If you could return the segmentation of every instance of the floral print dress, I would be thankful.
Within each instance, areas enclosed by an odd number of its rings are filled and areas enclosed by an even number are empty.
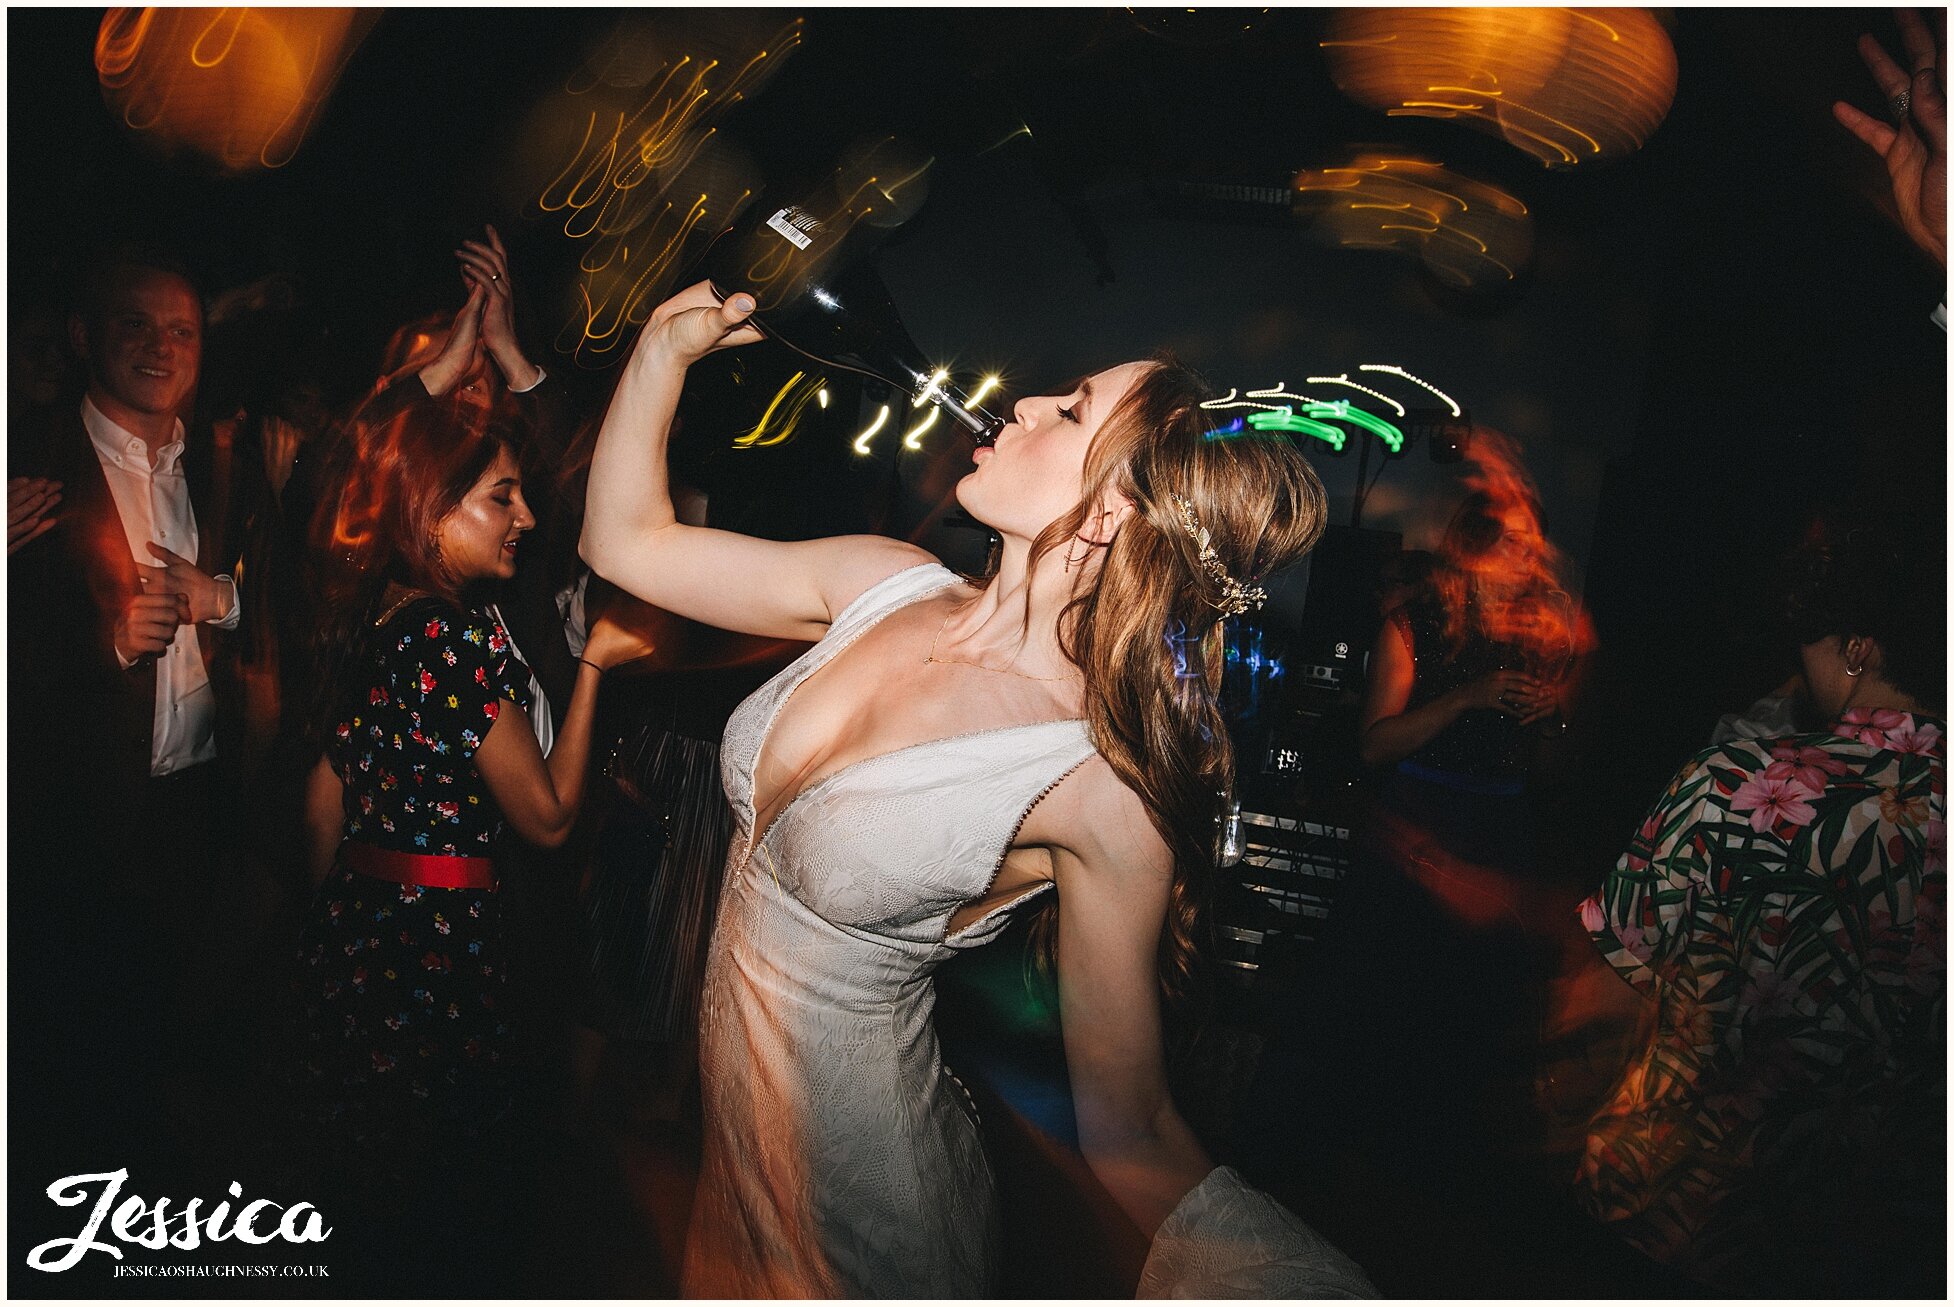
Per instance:
[[[1895,710],[1850,710],[1827,733],[1731,742],[1699,754],[1677,776],[1601,889],[1581,906],[1582,921],[1610,965],[1654,1002],[1654,1029],[1610,1101],[1591,1123],[1576,1188],[1584,1207],[1646,1253],[1729,1293],[1800,1296],[1876,1292],[1909,1259],[1938,1268],[1940,1254],[1921,1245],[1942,1235],[1945,1174],[1945,803],[1943,721]]]
[[[302,1094],[335,1152],[353,1151],[357,1164],[411,1164],[411,1157],[442,1141],[478,1139],[508,1116],[512,1097],[510,1035],[502,1000],[504,974],[497,900],[492,890],[405,885],[357,873],[341,863],[323,885],[302,935],[300,957]],[[373,632],[351,702],[342,704],[327,754],[343,781],[344,837],[402,854],[493,857],[502,834],[503,821],[472,760],[506,700],[528,709],[528,672],[511,654],[507,634],[487,616],[428,595],[399,606]]]

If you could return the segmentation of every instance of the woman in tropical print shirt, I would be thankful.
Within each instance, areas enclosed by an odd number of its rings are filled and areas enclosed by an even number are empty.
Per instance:
[[[1653,1003],[1653,1032],[1590,1127],[1576,1181],[1581,1204],[1641,1250],[1724,1292],[1768,1296],[1941,1296],[1945,1166],[1945,725],[1938,711],[1945,664],[1939,550],[1904,555],[1883,533],[1865,527],[1809,545],[1799,554],[1790,607],[1813,705],[1830,726],[1814,733],[1726,743],[1692,758],[1650,813],[1604,886],[1580,907],[1583,923],[1610,966]]]

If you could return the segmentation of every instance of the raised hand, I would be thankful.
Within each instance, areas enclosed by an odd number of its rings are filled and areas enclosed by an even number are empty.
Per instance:
[[[689,366],[717,349],[760,342],[764,337],[756,328],[744,325],[754,310],[754,301],[746,294],[736,294],[722,304],[708,282],[701,281],[668,299],[654,310],[636,347],[638,351],[661,351],[680,366]]]
[[[53,516],[53,510],[61,501],[61,483],[47,478],[16,477],[8,482],[8,551],[10,555],[53,528],[59,520]]]
[[[1906,53],[1906,66],[1902,68],[1870,34],[1861,37],[1858,49],[1896,122],[1892,126],[1842,101],[1834,104],[1836,119],[1884,160],[1898,220],[1911,241],[1946,267],[1946,106],[1939,55],[1935,40],[1917,11],[1898,10],[1897,19]]]
[[[162,562],[161,566],[138,564],[138,573],[149,592],[173,592],[188,601],[185,621],[199,623],[218,620],[230,611],[234,593],[229,584],[210,577],[197,568],[195,563],[176,554],[154,542],[148,542],[148,550]]]
[[[447,341],[440,354],[420,371],[419,377],[431,395],[443,395],[481,368],[482,362],[481,326],[487,294],[481,285],[476,285],[455,318]]]
[[[465,240],[455,256],[461,261],[463,281],[473,290],[479,288],[486,296],[481,325],[482,343],[511,386],[527,389],[536,383],[538,369],[522,352],[516,335],[513,304],[514,292],[506,250],[493,225],[486,225],[487,243]]]

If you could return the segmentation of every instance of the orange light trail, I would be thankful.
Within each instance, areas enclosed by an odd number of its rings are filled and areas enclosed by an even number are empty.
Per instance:
[[[249,8],[109,10],[98,28],[93,57],[105,100],[130,130],[168,155],[188,155],[231,175],[282,167],[294,158],[346,64],[379,15],[376,10]]]
[[[582,367],[602,366],[613,360],[628,334],[672,288],[671,279],[699,241],[715,236],[750,201],[756,188],[750,175],[718,133],[717,120],[759,88],[802,41],[803,20],[795,19],[741,50],[738,20],[729,17],[623,19],[603,46],[565,83],[564,100],[600,102],[577,113],[576,144],[534,192],[537,212],[559,216],[565,237],[583,246],[577,263],[581,276],[556,344]],[[561,100],[544,108],[545,115],[559,114],[566,105]]]

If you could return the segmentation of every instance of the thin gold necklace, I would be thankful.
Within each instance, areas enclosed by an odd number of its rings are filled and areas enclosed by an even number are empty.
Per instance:
[[[947,614],[931,642],[929,651],[924,660],[925,664],[954,665],[969,666],[992,673],[1012,675],[1028,680],[1050,683],[1073,680],[1078,674],[1076,670],[1061,676],[1051,677],[1041,677],[1007,668],[996,668],[972,661],[936,657],[936,651],[941,637],[955,611],[954,606]]]

